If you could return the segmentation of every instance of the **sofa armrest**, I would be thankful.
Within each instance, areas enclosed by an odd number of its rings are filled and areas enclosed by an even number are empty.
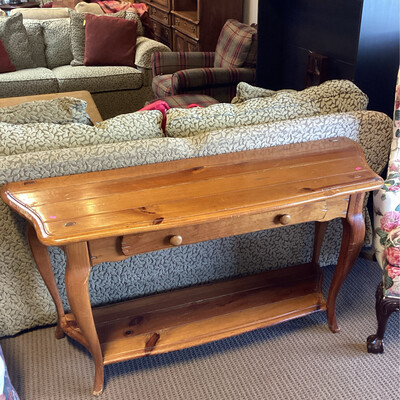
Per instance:
[[[171,74],[181,70],[186,69],[208,67],[213,67],[214,64],[215,52],[179,52],[159,53],[155,52],[152,60],[153,76]]]
[[[256,79],[256,69],[252,68],[196,68],[192,69],[187,69],[176,72],[172,76],[172,94],[178,94],[182,91],[188,89],[222,86],[224,85],[235,86],[240,82],[254,83]]]
[[[155,51],[160,53],[167,52],[171,51],[167,46],[161,43],[143,36],[137,37],[136,47],[135,62],[135,66],[148,69],[152,69],[152,56]]]

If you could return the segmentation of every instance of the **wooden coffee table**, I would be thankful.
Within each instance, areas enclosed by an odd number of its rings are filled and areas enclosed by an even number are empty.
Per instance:
[[[144,356],[185,348],[234,335],[326,309],[329,327],[334,332],[338,331],[335,313],[336,297],[358,254],[364,238],[363,201],[365,192],[381,187],[383,180],[368,168],[359,145],[345,137],[228,154],[105,171],[6,184],[0,192],[3,200],[28,220],[28,238],[39,270],[54,300],[58,312],[57,339],[66,334],[83,344],[93,355],[95,366],[94,395],[103,391],[104,365]],[[91,268],[102,261],[117,261],[141,253],[224,237],[299,223],[316,220],[314,252],[310,263],[231,280],[189,288],[92,309],[89,298],[88,283]],[[327,222],[341,217],[344,230],[339,258],[326,304],[321,291],[321,274],[318,261]],[[67,261],[65,276],[66,291],[72,314],[64,313],[46,246],[61,246],[66,253]]]
[[[45,94],[24,96],[4,98],[0,98],[0,107],[12,106],[27,102],[42,100],[50,100],[55,98],[66,97],[72,97],[80,99],[86,101],[87,103],[86,111],[89,115],[92,122],[95,123],[102,121],[102,118],[93,99],[91,95],[88,91],[74,91],[70,92],[64,92]]]

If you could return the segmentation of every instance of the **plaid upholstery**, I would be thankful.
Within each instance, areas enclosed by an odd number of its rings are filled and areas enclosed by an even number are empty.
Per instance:
[[[153,52],[152,61],[153,76],[152,89],[157,99],[173,95],[188,94],[203,94],[211,96],[221,102],[230,102],[235,95],[237,83],[241,82],[254,83],[256,79],[257,29],[233,20],[228,20],[222,30],[218,42],[216,52]],[[226,64],[225,67],[216,64]],[[241,68],[242,64],[246,67]]]
[[[171,84],[172,74],[168,74],[166,75],[159,75],[154,77],[152,81],[152,88],[154,95],[155,93],[156,98],[159,98],[172,95],[172,89]]]
[[[150,101],[149,103],[156,101],[164,101],[172,108],[185,108],[192,104],[196,104],[202,107],[206,107],[213,104],[217,104],[218,102],[217,100],[209,96],[200,94],[182,94],[180,95],[170,96]]]
[[[152,56],[152,62],[153,76],[171,74],[183,69],[195,68],[210,67],[214,66],[214,61],[215,53],[211,52],[155,52]]]
[[[245,62],[249,53],[252,44],[253,36],[257,34],[257,30],[256,29],[232,19],[228,19],[223,27],[218,40],[215,52],[215,56],[214,67],[242,67]]]
[[[172,90],[173,94],[179,94],[184,92],[186,88],[191,89],[206,87],[212,87],[224,85],[232,85],[236,88],[237,83],[242,81],[247,82],[255,82],[256,74],[255,69],[247,68],[198,68],[192,69],[182,70],[172,75]]]
[[[243,67],[248,68],[256,68],[257,57],[258,43],[258,38],[257,33],[254,33],[252,37],[252,41],[249,52],[243,65]]]
[[[173,74],[163,75],[157,76],[153,78],[153,91],[157,98],[173,95],[186,94],[204,94],[212,97],[216,99],[220,102],[230,102],[235,95],[237,83],[241,82],[254,83],[256,79],[256,70],[253,68],[193,68],[179,71]]]

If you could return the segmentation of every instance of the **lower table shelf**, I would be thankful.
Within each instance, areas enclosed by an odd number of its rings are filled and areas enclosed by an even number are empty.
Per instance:
[[[209,342],[264,327],[326,309],[325,301],[321,292],[322,275],[319,267],[310,263],[262,273],[232,280],[182,289],[93,309],[93,314],[103,354],[105,364],[181,349]],[[72,315],[68,313],[66,317],[68,328],[66,333],[85,344]]]

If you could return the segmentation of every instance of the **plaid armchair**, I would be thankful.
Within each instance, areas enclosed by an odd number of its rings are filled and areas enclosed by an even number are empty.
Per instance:
[[[215,52],[182,52],[154,53],[152,57],[153,65],[153,75],[152,88],[156,98],[182,94],[206,94],[222,102],[230,102],[235,95],[236,85],[240,82],[255,83],[256,77],[257,39],[257,29],[233,20],[227,20],[220,34]]]
[[[368,351],[375,353],[383,353],[383,338],[387,321],[393,311],[399,310],[400,302],[400,67],[399,69],[395,97],[393,138],[388,168],[388,175],[383,187],[374,193],[373,204],[374,202],[374,241],[376,258],[383,271],[383,278],[378,288],[376,295],[376,311],[378,322],[378,330],[376,335],[371,335],[368,339]]]

